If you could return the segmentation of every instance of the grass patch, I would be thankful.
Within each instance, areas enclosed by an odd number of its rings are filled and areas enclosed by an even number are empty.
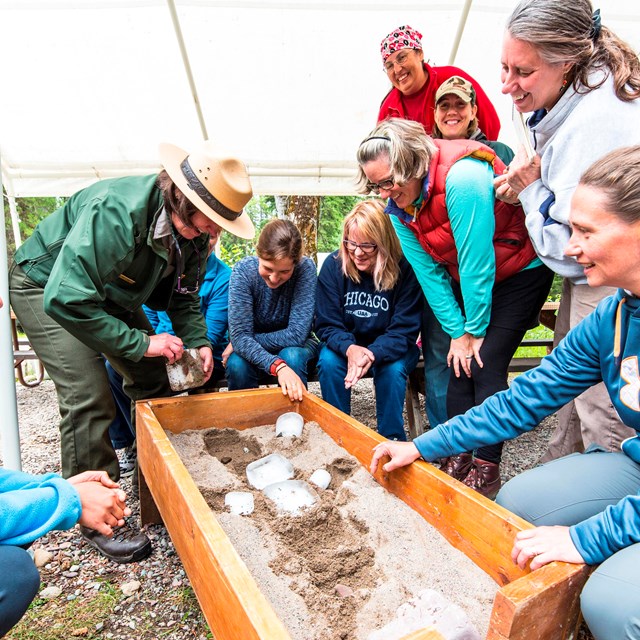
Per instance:
[[[93,597],[80,596],[72,601],[62,600],[63,595],[53,600],[46,600],[36,597],[20,622],[5,636],[6,640],[68,640],[75,637],[79,637],[85,640],[96,640],[103,637],[102,632],[95,629],[96,625],[107,620],[119,602],[119,598],[114,586],[103,581],[100,590],[96,591]]]
[[[553,340],[553,331],[542,325],[528,331],[525,335],[524,340]],[[542,357],[548,355],[546,347],[518,347],[514,356],[515,358]]]

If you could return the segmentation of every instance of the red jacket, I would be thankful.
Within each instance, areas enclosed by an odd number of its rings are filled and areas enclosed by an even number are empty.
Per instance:
[[[477,81],[460,69],[454,66],[432,67],[425,63],[424,66],[429,79],[415,97],[419,103],[419,113],[407,113],[402,94],[395,86],[384,98],[379,111],[378,122],[393,117],[412,120],[419,122],[425,127],[426,132],[430,135],[434,124],[435,94],[442,83],[454,75],[459,75],[472,83],[476,93],[479,127],[489,140],[497,140],[500,129],[500,121],[497,113],[493,105]]]
[[[428,176],[429,183],[427,187],[423,203],[412,222],[406,224],[412,231],[426,252],[435,260],[445,266],[453,278],[459,282],[458,255],[446,206],[446,177],[451,167],[456,161],[469,156],[489,162],[497,173],[504,171],[504,165],[492,149],[480,143],[469,140],[455,140],[451,141],[435,139],[438,149],[431,161]],[[499,282],[522,270],[537,256],[526,230],[524,213],[522,207],[508,204],[496,199],[494,206],[495,220],[495,230],[493,240],[496,262],[495,282]]]

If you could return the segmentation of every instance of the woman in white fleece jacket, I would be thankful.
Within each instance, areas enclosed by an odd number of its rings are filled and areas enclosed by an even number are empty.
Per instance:
[[[601,23],[599,10],[594,13],[589,0],[560,3],[555,0],[524,0],[514,10],[507,24],[502,51],[502,92],[511,96],[515,109],[521,113],[532,113],[527,122],[535,155],[531,161],[521,147],[505,175],[496,178],[496,196],[509,201],[519,200],[525,210],[527,227],[538,256],[564,279],[562,297],[556,325],[555,342],[559,342],[569,330],[593,310],[601,299],[615,292],[609,287],[589,287],[580,266],[563,254],[571,232],[568,220],[570,200],[581,174],[594,160],[619,147],[640,143],[640,63],[633,49]],[[542,461],[548,461],[596,445],[608,451],[618,451],[621,441],[633,434],[621,422],[603,386],[598,384],[559,411],[559,424]]]

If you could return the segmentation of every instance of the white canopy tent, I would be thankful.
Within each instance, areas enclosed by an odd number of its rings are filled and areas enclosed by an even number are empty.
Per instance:
[[[408,23],[422,32],[426,58],[433,64],[456,64],[475,77],[492,99],[503,121],[501,139],[513,143],[510,100],[500,94],[500,50],[503,26],[516,0],[417,1],[351,0],[0,0],[0,65],[2,80],[0,107],[0,162],[2,183],[9,198],[44,195],[68,195],[100,178],[157,172],[157,143],[164,140],[189,148],[207,138],[246,160],[256,194],[353,194],[354,154],[359,142],[375,124],[378,106],[389,87],[379,56],[379,42],[393,27]],[[7,408],[1,430],[5,466],[20,467],[12,367],[9,351],[9,321],[7,305],[0,313],[2,341],[0,345],[1,405]],[[640,44],[640,5],[623,0],[601,0],[602,21],[638,49]],[[4,236],[0,242],[0,298],[8,299]]]

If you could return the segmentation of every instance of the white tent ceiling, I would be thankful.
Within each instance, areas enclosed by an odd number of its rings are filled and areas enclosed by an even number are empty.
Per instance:
[[[393,27],[407,23],[422,31],[426,55],[434,64],[448,64],[464,8],[471,7],[455,62],[474,76],[491,96],[503,120],[502,140],[512,141],[509,99],[500,94],[499,67],[502,27],[516,0],[435,1],[345,0],[174,0],[111,0],[0,0],[0,65],[2,80],[0,107],[0,154],[4,187],[10,195],[67,195],[97,178],[156,171],[156,144],[164,139],[189,148],[207,136],[244,159],[249,166],[256,192],[309,194],[352,193],[353,158],[358,143],[375,124],[377,108],[389,86],[379,58],[379,42]],[[628,0],[601,0],[603,21],[636,46],[640,43],[640,5]],[[182,34],[198,102],[192,93],[172,15],[173,8]],[[202,128],[196,105],[201,106]]]

